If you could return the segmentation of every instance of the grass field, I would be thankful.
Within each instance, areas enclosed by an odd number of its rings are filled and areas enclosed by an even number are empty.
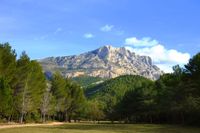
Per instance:
[[[179,126],[161,125],[140,124],[92,124],[81,123],[77,124],[68,124],[56,126],[48,126],[28,127],[11,128],[7,129],[0,129],[0,133],[200,133],[200,128],[184,127]]]

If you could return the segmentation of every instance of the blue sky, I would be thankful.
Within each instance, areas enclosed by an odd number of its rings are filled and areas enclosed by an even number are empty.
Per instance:
[[[129,49],[139,54],[148,55],[152,57],[155,63],[163,69],[169,70],[169,66],[176,64],[182,64],[186,63],[189,57],[199,52],[200,46],[200,0],[115,0],[33,0],[0,0],[0,42],[9,42],[19,55],[24,49],[32,59],[38,59],[50,56],[57,56],[77,54],[92,50],[102,46],[110,44],[116,47],[121,47],[125,46]]]

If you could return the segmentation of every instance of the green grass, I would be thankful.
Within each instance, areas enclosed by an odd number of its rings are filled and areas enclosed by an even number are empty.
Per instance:
[[[0,129],[0,133],[200,133],[200,128],[184,127],[178,126],[164,125],[160,125],[140,124],[90,124],[80,123],[78,124],[68,124],[57,126],[49,126],[29,127],[12,128],[8,129]]]

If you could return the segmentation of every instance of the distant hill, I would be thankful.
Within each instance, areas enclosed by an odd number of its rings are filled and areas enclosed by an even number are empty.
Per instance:
[[[91,87],[87,88],[86,92],[85,90],[86,95],[90,98],[94,97],[97,98],[99,97],[100,98],[104,97],[106,95],[110,95],[111,97],[113,96],[121,98],[125,93],[127,91],[133,89],[137,87],[139,87],[143,84],[153,83],[154,82],[150,80],[141,76],[135,75],[124,75],[112,79],[106,80],[106,81]]]
[[[121,75],[138,75],[154,80],[158,79],[163,73],[158,67],[153,64],[151,58],[147,56],[139,56],[123,47],[119,48],[117,48],[110,46],[104,46],[100,48],[89,52],[88,52],[78,55],[69,56],[55,57],[50,57],[43,59],[39,60],[40,64],[42,65],[45,72],[53,72],[57,71],[61,72],[63,76],[68,77],[77,77],[85,75],[94,77],[109,78],[113,78],[117,77]]]
[[[141,87],[147,86],[148,87],[152,85],[153,85],[154,81],[148,79],[141,76],[135,75],[123,75],[125,76],[120,76],[112,79],[106,80],[106,81],[95,86],[90,87],[86,89],[85,94],[89,99],[94,100],[100,101],[105,107],[108,110],[116,105],[122,98],[126,92],[132,90],[136,88]]]

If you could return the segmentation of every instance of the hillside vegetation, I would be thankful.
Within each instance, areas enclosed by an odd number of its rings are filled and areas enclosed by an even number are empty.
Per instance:
[[[147,79],[143,77],[135,75],[123,75],[125,76],[120,76],[116,78],[108,80],[102,83],[95,86],[90,87],[85,91],[86,95],[91,98],[91,97],[96,98],[104,97],[106,95],[110,97],[115,97],[120,100],[125,93],[126,91],[142,86],[144,84],[153,84],[153,81]]]
[[[74,81],[80,85],[84,88],[87,88],[91,86],[95,86],[95,85],[103,82],[107,79],[103,78],[97,77],[88,76],[84,75],[85,76],[80,76],[72,78],[72,81]]]

